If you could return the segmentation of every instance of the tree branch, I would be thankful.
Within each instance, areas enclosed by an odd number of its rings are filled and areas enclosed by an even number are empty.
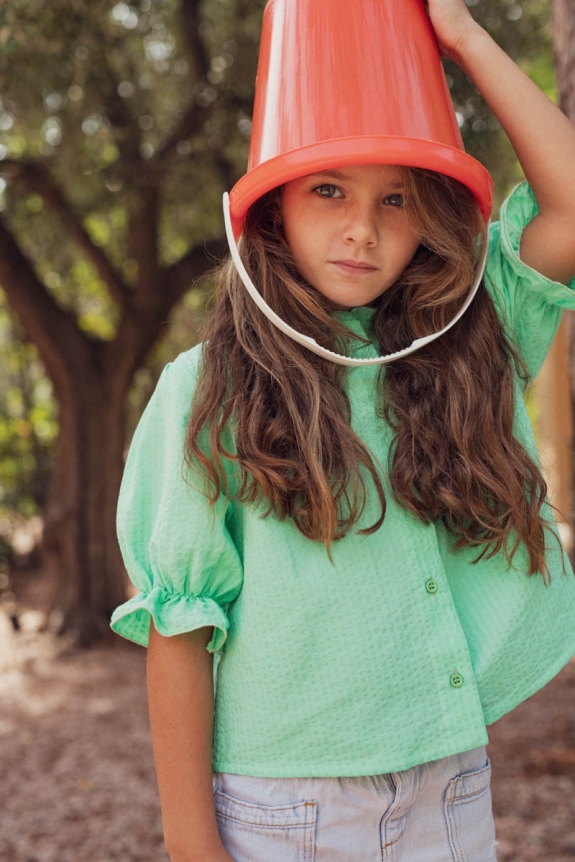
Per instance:
[[[137,120],[133,115],[126,100],[118,94],[119,82],[113,70],[108,63],[108,45],[102,43],[97,58],[97,73],[94,77],[101,85],[96,84],[96,89],[100,90],[100,94],[107,118],[115,131],[114,138],[122,157],[123,166],[125,170],[140,173],[146,164],[140,154],[141,137]]]
[[[128,242],[130,255],[138,264],[137,289],[133,291],[132,308],[140,310],[144,307],[156,307],[160,305],[161,277],[158,260],[158,223],[160,203],[159,190],[155,184],[143,183],[137,190],[128,194],[126,203],[128,214]]]
[[[60,379],[67,379],[69,375],[64,366],[73,367],[78,355],[78,349],[85,346],[86,336],[79,330],[74,314],[60,307],[48,293],[33,268],[31,263],[21,250],[15,238],[4,221],[0,218],[0,282],[8,298],[10,306],[17,315],[30,340],[36,345],[53,381]]]
[[[163,164],[170,157],[178,142],[188,139],[201,132],[205,122],[211,118],[215,108],[215,104],[202,105],[198,103],[197,96],[206,82],[210,66],[209,55],[199,35],[200,16],[199,11],[200,0],[181,0],[180,11],[181,15],[183,38],[191,66],[197,83],[193,89],[193,96],[176,125],[166,136],[164,140],[158,148],[154,157],[149,162]]]
[[[129,304],[131,294],[121,275],[112,265],[102,250],[94,244],[51,174],[45,166],[37,161],[18,161],[5,159],[0,162],[0,168],[8,177],[21,181],[31,191],[39,194],[52,210],[60,216],[73,240],[78,244],[92,263],[100,277],[108,287],[112,296],[123,309]]]
[[[194,97],[185,110],[180,119],[172,130],[167,134],[154,155],[148,162],[149,166],[163,165],[172,154],[179,142],[190,138],[201,132],[204,124],[214,114],[214,109],[211,104],[205,107],[199,105]]]
[[[575,6],[573,0],[554,0],[553,7],[555,58],[555,67],[560,96],[560,108],[575,123],[575,49],[574,45],[575,31]]]
[[[190,249],[187,254],[178,261],[163,270],[171,307],[193,286],[193,282],[209,271],[222,260],[228,249],[226,238],[220,238],[207,241]]]
[[[210,65],[208,53],[200,37],[200,33],[199,29],[200,21],[199,10],[200,0],[181,0],[181,16],[183,35],[189,58],[196,76],[198,83],[206,80]]]

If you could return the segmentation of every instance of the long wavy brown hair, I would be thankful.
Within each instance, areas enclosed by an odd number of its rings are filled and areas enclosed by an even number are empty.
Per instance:
[[[361,518],[368,499],[367,478],[379,498],[381,513],[374,523],[358,531],[365,534],[376,532],[385,518],[386,499],[380,473],[383,468],[351,427],[351,405],[343,386],[348,369],[316,355],[278,330],[260,311],[246,291],[229,256],[215,269],[216,297],[203,332],[202,361],[186,433],[185,462],[204,476],[206,495],[213,505],[222,492],[245,504],[266,502],[264,517],[290,518],[305,537],[325,544],[329,557],[332,542],[345,536]],[[513,435],[516,374],[524,388],[528,382],[527,369],[501,325],[483,282],[468,311],[445,335],[403,359],[391,362],[377,379],[382,418],[394,431],[387,469],[394,498],[426,524],[440,520],[456,538],[455,547],[479,547],[475,562],[503,551],[509,564],[522,541],[528,550],[530,574],[549,575],[545,559],[545,529],[552,529],[540,515],[547,488],[538,466]],[[403,167],[406,214],[422,241],[398,281],[379,297],[373,325],[383,353],[395,351],[449,323],[470,289],[486,228],[474,197],[462,183],[437,172]],[[354,334],[332,315],[336,307],[300,275],[282,230],[281,186],[259,199],[248,212],[239,247],[246,269],[269,305],[289,324],[329,349],[344,352]],[[231,490],[222,460],[236,463],[234,486]]]

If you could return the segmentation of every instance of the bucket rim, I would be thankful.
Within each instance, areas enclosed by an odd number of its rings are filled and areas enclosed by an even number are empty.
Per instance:
[[[494,184],[491,175],[482,163],[463,150],[437,141],[403,136],[370,135],[335,138],[306,145],[269,158],[250,168],[235,184],[229,194],[232,227],[236,241],[241,234],[243,223],[249,207],[265,193],[282,184],[320,170],[362,164],[395,164],[438,171],[456,179],[469,188],[476,198],[486,222],[492,214]]]

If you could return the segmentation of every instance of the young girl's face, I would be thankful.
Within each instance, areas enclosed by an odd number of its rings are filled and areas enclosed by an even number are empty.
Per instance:
[[[371,304],[396,281],[412,258],[420,240],[406,220],[400,170],[394,165],[358,165],[312,174],[285,183],[282,192],[282,214],[286,238],[301,274],[320,292],[342,309]]]

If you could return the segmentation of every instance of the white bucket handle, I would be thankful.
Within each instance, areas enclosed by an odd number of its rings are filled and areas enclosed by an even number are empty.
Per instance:
[[[488,241],[485,242],[479,262],[477,274],[467,299],[450,323],[437,332],[413,341],[409,347],[393,353],[373,358],[354,358],[341,355],[319,345],[314,339],[299,332],[290,326],[275,313],[265,301],[252,282],[241,259],[232,229],[228,192],[223,193],[223,207],[226,233],[232,257],[242,282],[257,305],[267,318],[278,328],[294,340],[313,352],[338,364],[350,366],[362,366],[384,364],[408,355],[443,335],[460,319],[471,303],[479,287],[484,271],[487,259]]]

